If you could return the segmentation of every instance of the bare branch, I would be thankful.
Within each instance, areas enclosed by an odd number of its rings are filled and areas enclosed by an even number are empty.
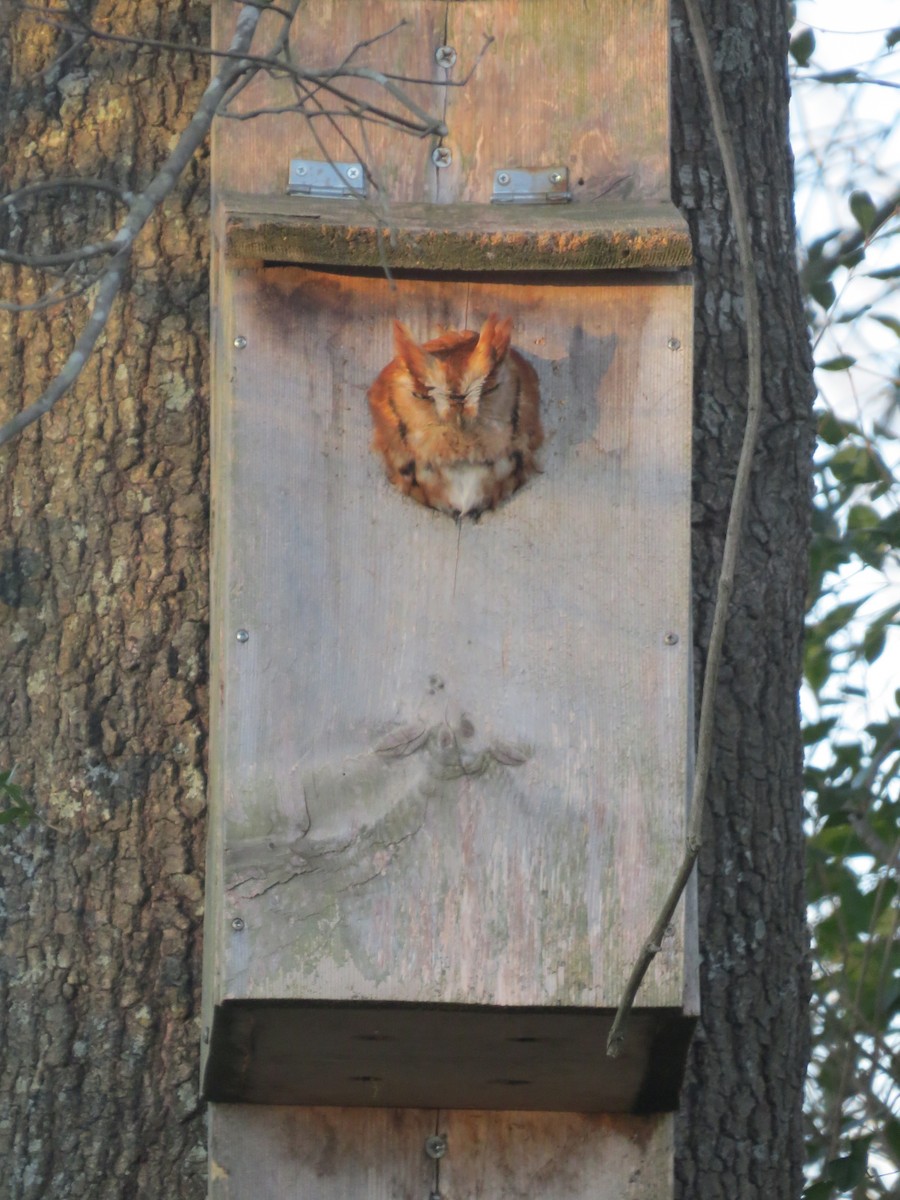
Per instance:
[[[0,301],[0,310],[14,312],[42,311],[54,307],[61,306],[82,295],[97,283],[98,276],[95,275],[84,281],[72,290],[60,293],[74,271],[76,264],[72,264],[49,290],[38,300],[29,304],[18,304],[6,301]]]
[[[386,126],[419,137],[443,137],[448,131],[443,120],[430,114],[399,85],[406,83],[445,88],[465,86],[494,39],[488,36],[465,78],[453,80],[416,79],[352,63],[357,55],[410,23],[404,19],[385,31],[355,44],[336,67],[309,69],[292,61],[291,28],[302,0],[281,0],[281,6],[250,0],[241,6],[233,43],[225,50],[110,32],[91,25],[73,8],[20,4],[20,10],[69,35],[80,46],[90,39],[218,59],[220,64],[183,136],[147,188],[137,195],[105,181],[67,178],[29,184],[0,199],[0,207],[13,212],[23,199],[49,191],[76,188],[106,192],[128,206],[129,212],[113,237],[84,244],[70,250],[36,253],[0,248],[0,264],[22,265],[79,280],[75,288],[62,294],[60,280],[35,304],[0,303],[7,311],[31,311],[55,305],[97,288],[90,317],[61,373],[35,402],[0,429],[0,446],[49,410],[77,379],[107,320],[126,273],[132,245],[154,210],[174,187],[217,114],[239,121],[266,113],[297,111],[303,117],[327,161],[332,161],[315,129],[315,118],[326,120],[358,161],[364,160],[344,126],[348,119],[358,122],[364,144],[367,124]],[[296,97],[295,105],[259,107],[248,113],[230,112],[229,107],[261,71],[273,79],[289,79]],[[276,13],[282,24],[263,56],[250,53],[262,11]],[[354,84],[373,85],[397,104],[395,108],[352,94]],[[377,193],[381,191],[372,164],[365,162],[366,177]],[[81,266],[107,256],[111,259],[89,274]],[[378,207],[359,197],[368,210],[384,215],[383,198],[379,195]]]
[[[0,197],[0,206],[13,207],[24,198],[41,193],[76,188],[105,192],[125,204],[130,204],[133,198],[132,192],[108,181],[82,177],[69,177],[65,176],[48,180],[38,181],[24,186],[12,192]]]
[[[134,241],[155,209],[172,190],[183,171],[205,138],[223,97],[234,81],[246,67],[240,52],[249,50],[259,22],[259,9],[254,5],[245,5],[240,11],[229,55],[207,87],[192,118],[176,146],[145,191],[133,198],[129,214],[111,242],[118,250],[101,279],[91,315],[64,367],[39,399],[0,428],[0,445],[4,444],[51,409],[76,381],[108,320],[112,304],[122,284]]]
[[[693,871],[701,846],[709,777],[714,745],[714,723],[718,678],[762,410],[762,341],[760,309],[747,205],[733,141],[698,0],[685,0],[688,23],[706,88],[713,125],[724,169],[738,249],[745,308],[748,367],[748,397],[746,421],[730,507],[704,674],[688,832],[683,860],[658,918],[625,986],[607,1042],[607,1055],[617,1057],[624,1041],[623,1027],[645,975],[656,954]]]
[[[276,55],[240,55],[231,50],[221,51],[208,47],[107,32],[85,24],[73,14],[69,14],[69,21],[47,16],[47,11],[27,4],[23,9],[32,13],[44,23],[75,35],[87,34],[95,40],[162,49],[197,56],[240,60],[244,70],[251,66],[263,70],[274,78],[288,77],[304,82],[315,83],[340,99],[357,105],[404,131],[421,137],[442,136],[447,132],[443,122],[429,115],[396,84],[403,76],[394,76],[369,68],[348,66],[355,48],[340,67],[312,69],[295,66],[285,59]],[[335,86],[334,79],[357,79],[374,82],[386,91],[418,120],[361,101]],[[445,87],[446,83],[424,79],[423,84],[434,87]],[[493,39],[488,39],[476,63]],[[464,81],[457,81],[454,86],[462,86]]]
[[[72,250],[46,255],[31,253],[24,254],[0,248],[0,261],[15,265],[25,265],[38,269],[65,266],[114,253],[118,247],[114,240],[98,243],[87,243]]]

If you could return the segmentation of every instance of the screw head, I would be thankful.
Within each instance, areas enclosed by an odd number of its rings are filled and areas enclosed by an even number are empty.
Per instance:
[[[670,337],[667,342],[667,348],[673,351],[678,351],[681,347],[681,341],[676,337]]]
[[[565,177],[563,173],[559,171],[552,171],[549,176],[550,182],[554,184],[558,184],[563,182]]]
[[[445,1136],[441,1135],[432,1135],[425,1140],[425,1151],[428,1156],[434,1160],[438,1160],[446,1154],[447,1148],[447,1140]]]
[[[670,646],[678,644],[679,640],[678,634],[673,632],[667,632],[663,639],[665,644]]]
[[[351,166],[347,169],[346,174],[347,178],[353,180],[359,178],[360,174],[360,168],[356,166]]]
[[[241,350],[247,347],[247,338],[241,335],[234,336],[233,343],[234,348]]]
[[[451,68],[457,61],[457,53],[454,47],[447,45],[442,45],[436,49],[434,58],[438,65],[447,68]]]
[[[509,173],[505,171],[497,172],[496,181],[499,186],[505,186],[510,183],[511,177]]]
[[[232,919],[231,924],[232,928],[237,932],[242,931],[245,927],[245,921],[240,917],[236,917]]]
[[[235,638],[239,643],[243,644],[249,641],[250,634],[248,630],[241,628],[236,631]]]
[[[435,167],[442,168],[449,166],[452,161],[452,153],[448,147],[438,146],[433,151],[431,157]]]

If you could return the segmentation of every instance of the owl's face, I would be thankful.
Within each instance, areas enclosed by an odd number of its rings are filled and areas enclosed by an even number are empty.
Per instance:
[[[469,331],[445,335],[421,346],[414,342],[408,330],[397,321],[394,327],[396,355],[409,373],[408,385],[413,399],[432,407],[438,420],[458,425],[472,424],[478,417],[481,400],[499,387],[501,370],[509,348],[512,324],[510,319],[500,322],[492,315],[485,323],[479,335]]]

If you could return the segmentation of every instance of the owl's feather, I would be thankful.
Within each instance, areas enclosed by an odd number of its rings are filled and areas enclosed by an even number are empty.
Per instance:
[[[457,516],[477,516],[511,496],[537,469],[535,455],[542,442],[538,380],[534,369],[510,344],[512,322],[490,314],[480,331],[450,331],[420,345],[399,321],[394,326],[396,357],[383,369],[370,388],[369,400],[374,426],[374,448],[382,455],[391,484],[420,503]]]

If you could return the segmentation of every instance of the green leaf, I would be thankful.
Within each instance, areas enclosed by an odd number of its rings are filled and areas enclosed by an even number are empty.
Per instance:
[[[804,675],[811,688],[817,693],[831,677],[832,669],[832,657],[823,643],[818,644],[807,642],[804,654]]]
[[[799,66],[805,67],[809,65],[809,61],[815,50],[816,43],[813,31],[809,28],[805,28],[791,39],[789,49],[791,55]]]
[[[863,655],[868,663],[872,663],[877,660],[885,649],[886,641],[886,630],[882,627],[869,627],[865,632],[863,643]]]
[[[855,69],[847,69],[839,71],[819,73],[811,77],[817,82],[833,84],[855,83],[860,82],[863,77],[859,71]]]
[[[28,803],[22,799],[23,795],[22,786],[13,782],[15,767],[7,771],[0,772],[0,801],[5,800],[9,802],[6,806],[0,809],[0,826],[4,825],[17,824],[24,827],[36,816],[36,810]]]
[[[854,190],[849,197],[849,206],[853,216],[865,234],[869,234],[874,229],[877,213],[877,209],[869,193],[863,190]]]
[[[838,262],[840,266],[851,269],[864,260],[866,251],[865,246],[847,251],[840,255]]]
[[[867,304],[855,309],[842,312],[835,319],[835,323],[840,324],[849,324],[855,322],[862,316],[869,312],[871,308],[871,304]]]
[[[881,522],[881,518],[875,509],[868,505],[862,504],[856,504],[850,508],[847,518],[847,526],[849,530],[868,530],[878,527]]]
[[[845,439],[849,432],[855,432],[854,427],[838,419],[830,412],[823,412],[818,419],[817,430],[818,438],[830,445],[837,445]]]
[[[832,456],[828,463],[828,468],[839,481],[850,482],[855,484],[879,482],[885,476],[885,468],[880,458],[869,445],[856,445],[850,444],[845,446]]]
[[[803,739],[805,745],[813,745],[827,737],[837,722],[837,718],[827,718],[818,722],[805,725],[803,731]]]
[[[867,278],[879,280],[888,280],[900,278],[900,266],[896,267],[876,270],[865,273]]]
[[[841,234],[842,230],[838,228],[813,240],[807,248],[807,255],[810,260],[821,258],[826,245]]]
[[[831,1161],[826,1168],[826,1173],[840,1191],[846,1191],[862,1183],[865,1177],[867,1167],[870,1138],[858,1138],[851,1143],[851,1150],[849,1154]]]
[[[848,355],[841,355],[817,364],[817,368],[830,371],[838,371],[845,370],[854,365],[857,361],[855,357]]]
[[[900,1161],[900,1120],[890,1119],[886,1121],[883,1132],[885,1140],[895,1157]]]
[[[829,310],[836,298],[836,292],[832,283],[827,280],[823,282],[809,282],[808,287],[810,297],[825,310]]]
[[[873,313],[872,318],[889,329],[900,338],[900,319],[886,314],[879,314]]]
[[[830,1181],[824,1180],[820,1180],[804,1190],[802,1194],[802,1200],[830,1200],[834,1195],[834,1186]]]
[[[900,27],[894,27],[886,33],[885,37],[886,49],[892,49],[900,40]]]

